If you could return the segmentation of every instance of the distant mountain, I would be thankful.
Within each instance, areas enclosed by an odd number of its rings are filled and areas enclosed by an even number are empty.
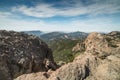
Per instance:
[[[51,33],[47,33],[40,36],[41,38],[42,39],[46,41],[48,41],[61,38],[61,39],[65,37],[63,36],[67,34],[66,33],[60,32],[49,32]]]
[[[38,30],[34,31],[21,31],[29,35],[34,35],[40,37],[40,35],[45,34],[41,31]]]
[[[88,35],[88,33],[82,32],[77,31],[77,32],[68,33],[68,37],[72,39],[82,39],[87,37]]]
[[[38,30],[34,31],[21,31],[23,32],[30,35],[34,35],[39,37],[45,41],[47,42],[52,40],[56,40],[59,39],[57,40],[62,39],[71,39],[72,40],[83,39],[87,37],[88,33],[80,32],[79,31],[75,32],[68,33],[60,32],[55,32],[45,33],[41,31],[36,31]]]
[[[40,36],[41,38],[42,39],[48,42],[49,41],[54,40],[56,40],[59,39],[57,40],[62,39],[71,39],[72,40],[83,39],[87,37],[88,33],[80,32],[74,32],[70,33],[56,32],[50,32],[52,33],[47,33]]]

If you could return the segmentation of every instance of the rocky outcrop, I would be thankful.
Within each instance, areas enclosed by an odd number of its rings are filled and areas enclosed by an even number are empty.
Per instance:
[[[76,53],[79,52],[84,52],[85,50],[85,45],[82,41],[81,43],[77,43],[77,44],[74,48],[73,46],[72,52]]]
[[[85,52],[74,59],[74,61],[65,65],[64,65],[55,71],[49,71],[45,73],[42,74],[43,76],[42,77],[44,77],[44,80],[120,80],[120,47],[120,32],[112,32],[108,34],[100,34],[96,32],[92,33],[87,37],[87,38],[84,43],[85,48]],[[16,78],[16,80],[40,80],[35,78],[38,76],[33,76],[37,73],[33,74],[28,74],[25,78],[25,75],[19,76],[21,77]],[[32,79],[26,78],[31,75]],[[39,73],[40,75],[41,75],[41,73]],[[39,79],[43,80],[41,78]]]
[[[56,65],[53,59],[51,48],[50,50],[47,45],[42,40],[37,37],[30,35],[29,35],[22,33],[11,31],[0,30],[0,80],[13,80],[13,78],[15,78],[22,74],[34,72],[39,72],[39,71],[41,72],[46,71],[50,69],[54,70],[56,69]]]

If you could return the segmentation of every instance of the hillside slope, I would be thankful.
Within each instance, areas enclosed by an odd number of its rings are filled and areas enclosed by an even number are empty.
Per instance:
[[[73,61],[74,57],[74,56],[72,52],[72,48],[79,42],[80,42],[80,40],[76,40],[66,39],[62,39],[58,40],[49,41],[51,42],[48,44],[51,49],[53,50],[53,56],[56,62],[58,62],[62,61],[67,63]],[[82,42],[82,41],[81,40],[81,42]]]
[[[58,63],[62,61],[63,62],[67,63],[73,61],[74,57],[72,50],[73,47],[79,42],[83,43],[82,42],[84,41],[88,34],[83,32],[74,32],[70,33],[56,32],[53,32],[49,33],[41,35],[41,37],[45,42],[46,40],[46,42],[52,50],[53,51],[53,55],[56,62]]]

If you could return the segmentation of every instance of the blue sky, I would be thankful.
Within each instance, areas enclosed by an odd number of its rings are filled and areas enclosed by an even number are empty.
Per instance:
[[[50,31],[64,31],[71,32],[76,31],[91,32],[96,31],[101,32],[120,31],[120,0],[0,0],[0,30],[4,29],[6,30],[25,31],[33,30]]]

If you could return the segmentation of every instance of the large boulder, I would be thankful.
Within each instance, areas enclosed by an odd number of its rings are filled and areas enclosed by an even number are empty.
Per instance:
[[[50,69],[54,70],[56,69],[56,65],[53,58],[51,49],[49,48],[48,47],[42,40],[37,37],[30,35],[29,35],[22,33],[11,31],[0,30],[0,80],[13,80],[13,78],[15,78],[22,74],[34,72],[37,72],[42,71],[40,72],[46,71]]]

